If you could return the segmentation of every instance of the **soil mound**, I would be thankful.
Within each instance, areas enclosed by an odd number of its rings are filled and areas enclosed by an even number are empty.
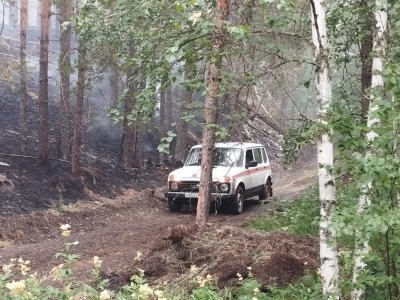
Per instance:
[[[143,269],[146,277],[152,282],[182,282],[191,277],[199,275],[201,276],[212,275],[215,282],[220,288],[237,285],[243,279],[254,277],[266,288],[270,285],[281,285],[293,282],[308,271],[317,269],[318,263],[318,242],[316,238],[295,236],[285,232],[273,232],[268,234],[251,230],[229,226],[219,226],[210,224],[204,232],[197,232],[195,227],[186,228],[182,226],[178,226],[170,230],[168,235],[162,230],[152,249],[143,255],[143,259],[132,264],[131,268],[131,274],[103,274],[115,283],[117,278],[129,279],[139,269]],[[127,282],[120,282],[121,285]]]

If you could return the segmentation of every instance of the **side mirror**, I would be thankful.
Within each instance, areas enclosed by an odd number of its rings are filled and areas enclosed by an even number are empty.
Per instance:
[[[246,169],[253,167],[256,167],[258,165],[257,161],[249,161],[251,162],[247,162],[245,166]]]
[[[180,167],[179,168],[184,166],[184,162],[181,160],[177,160],[176,163],[176,167]]]

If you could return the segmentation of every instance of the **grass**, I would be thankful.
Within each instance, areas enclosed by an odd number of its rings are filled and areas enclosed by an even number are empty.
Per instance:
[[[247,223],[247,227],[268,232],[276,230],[283,230],[300,235],[309,235],[316,236],[318,233],[318,220],[319,212],[318,187],[313,187],[306,190],[297,198],[291,202],[283,201],[279,205],[277,211],[273,215],[267,214],[260,215],[252,219]]]

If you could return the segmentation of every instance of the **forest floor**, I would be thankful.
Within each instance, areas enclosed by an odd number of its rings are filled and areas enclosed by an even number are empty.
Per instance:
[[[247,202],[244,212],[240,215],[232,215],[224,213],[211,214],[207,230],[199,235],[195,233],[177,243],[165,239],[168,230],[179,228],[189,232],[195,222],[195,212],[187,206],[181,213],[168,213],[166,202],[159,197],[160,185],[165,184],[166,169],[157,173],[149,172],[140,183],[120,190],[118,195],[114,197],[103,196],[86,188],[86,198],[73,203],[26,213],[15,213],[8,216],[0,217],[0,266],[9,263],[9,259],[22,257],[31,261],[32,270],[44,274],[62,262],[54,255],[60,252],[65,242],[79,241],[79,245],[74,247],[73,251],[80,254],[80,260],[75,266],[75,276],[81,280],[90,280],[89,272],[95,255],[103,260],[103,276],[109,279],[113,286],[119,286],[127,282],[139,267],[145,270],[145,275],[150,279],[157,282],[176,278],[189,272],[191,265],[195,265],[216,276],[221,286],[234,284],[237,273],[247,275],[249,265],[258,279],[267,285],[272,283],[281,284],[293,281],[310,269],[316,269],[318,265],[318,241],[312,237],[300,237],[281,231],[266,234],[244,228],[247,221],[258,214],[272,215],[280,201],[293,199],[304,189],[316,182],[315,165],[308,164],[305,169],[292,170],[289,177],[283,168],[275,177],[275,196],[270,203],[262,205],[256,200]],[[60,224],[71,224],[72,232],[68,238],[60,237]],[[135,262],[138,250],[143,254],[143,259]],[[38,197],[32,193],[32,199]],[[18,192],[15,187],[13,193]]]
[[[168,213],[166,202],[162,198],[162,187],[166,185],[167,174],[172,170],[172,166],[150,167],[141,174],[133,172],[129,174],[120,170],[115,159],[119,150],[118,137],[100,128],[86,131],[83,158],[84,168],[81,177],[77,179],[69,176],[69,162],[52,159],[48,167],[38,167],[33,151],[38,143],[34,137],[30,136],[29,157],[18,156],[18,121],[15,117],[18,109],[17,101],[10,101],[10,97],[0,97],[0,177],[5,176],[13,186],[0,186],[0,265],[8,264],[11,258],[22,258],[31,260],[31,269],[45,275],[62,261],[54,255],[61,251],[65,242],[80,241],[72,250],[80,255],[80,259],[74,266],[75,276],[80,280],[89,281],[93,257],[98,256],[103,260],[102,275],[110,280],[111,286],[119,286],[127,282],[138,268],[144,269],[146,278],[155,282],[174,280],[189,272],[192,265],[196,265],[203,272],[214,275],[220,287],[234,284],[238,273],[245,275],[249,273],[247,267],[251,267],[253,275],[265,285],[291,282],[308,271],[318,267],[318,241],[315,237],[296,236],[283,231],[278,231],[267,234],[244,228],[249,219],[259,214],[272,215],[277,208],[280,201],[293,200],[301,191],[316,183],[316,163],[311,159],[301,160],[289,169],[285,169],[278,160],[272,161],[274,176],[274,196],[269,203],[262,205],[257,201],[247,201],[242,215],[232,215],[221,212],[210,214],[208,228],[202,233],[194,232],[195,210],[186,206],[181,213]],[[73,233],[67,238],[59,236],[61,224],[71,224]],[[168,239],[170,231],[181,230],[186,237],[179,241]],[[56,111],[50,106],[50,127],[55,128]],[[55,153],[54,144],[56,133],[51,130],[52,153]],[[30,121],[30,132],[34,132],[35,122],[33,117]],[[30,105],[31,115],[35,114],[34,105]],[[136,259],[138,251],[142,253],[142,259]],[[13,94],[8,90],[6,95]]]

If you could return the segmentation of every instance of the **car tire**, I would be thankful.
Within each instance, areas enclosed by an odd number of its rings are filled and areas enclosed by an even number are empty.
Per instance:
[[[268,202],[272,196],[272,183],[270,179],[271,178],[268,178],[264,186],[262,191],[259,195],[259,200],[264,202]]]
[[[245,197],[244,194],[244,190],[242,186],[238,186],[236,189],[234,197],[232,202],[231,203],[231,212],[234,214],[241,214],[243,211]]]
[[[183,203],[182,199],[172,197],[168,197],[168,204],[169,212],[178,212],[182,209]]]

